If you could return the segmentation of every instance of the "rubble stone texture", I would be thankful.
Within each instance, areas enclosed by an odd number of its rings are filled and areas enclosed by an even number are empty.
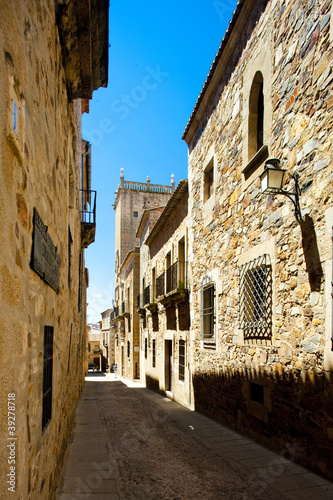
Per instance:
[[[241,12],[228,41],[222,60],[207,85],[204,105],[199,103],[184,134],[189,150],[189,241],[191,280],[191,331],[195,339],[192,347],[195,371],[193,381],[196,408],[278,450],[287,450],[292,458],[331,477],[333,460],[332,447],[333,409],[332,375],[333,355],[331,350],[332,318],[331,278],[332,274],[332,235],[333,216],[332,189],[333,185],[331,132],[333,119],[332,74],[333,46],[330,38],[332,1],[272,1],[245,2],[243,12],[251,5],[247,18]],[[264,144],[267,148],[267,157],[280,159],[282,168],[287,168],[284,189],[290,191],[294,188],[290,173],[299,172],[303,221],[299,224],[295,218],[291,201],[282,195],[270,196],[261,194],[259,177],[264,168],[264,158],[249,165],[249,90],[256,71],[262,71],[264,100]],[[269,254],[272,271],[272,338],[246,340],[239,326],[239,281],[240,265],[264,254]],[[200,325],[201,289],[205,276],[217,276],[216,311],[216,348],[208,351],[201,338]],[[214,158],[214,193],[205,204],[203,198],[204,168]],[[251,382],[263,386],[263,403],[251,400]]]

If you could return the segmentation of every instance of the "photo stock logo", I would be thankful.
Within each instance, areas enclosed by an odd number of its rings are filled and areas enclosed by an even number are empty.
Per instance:
[[[214,0],[213,2],[213,6],[220,20],[224,22],[230,18],[230,17],[233,12],[236,2],[233,0]]]
[[[151,92],[158,88],[170,74],[161,70],[160,65],[156,65],[155,69],[149,66],[145,67],[146,72],[140,84],[133,87],[131,91],[120,95],[119,98],[114,99],[111,104],[110,109],[112,113],[112,118],[104,118],[100,120],[98,128],[94,128],[89,131],[84,129],[83,131],[83,135],[92,145],[97,146],[101,144],[105,134],[110,134],[116,130],[116,124],[117,120],[126,120],[133,110],[137,109],[140,104],[146,100],[150,92]]]

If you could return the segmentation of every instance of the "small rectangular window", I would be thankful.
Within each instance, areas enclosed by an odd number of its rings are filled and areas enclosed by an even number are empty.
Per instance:
[[[81,251],[79,259],[79,275],[78,294],[78,311],[81,312],[82,302],[82,283],[83,275],[82,277],[83,271],[83,256]]]
[[[262,385],[252,382],[250,382],[250,400],[257,403],[262,404],[264,404],[264,388]]]
[[[68,286],[70,290],[71,282],[71,261],[72,245],[73,241],[69,225],[68,228]]]
[[[156,342],[154,338],[152,341],[152,365],[154,369],[156,366]]]
[[[43,365],[43,393],[42,416],[42,431],[43,433],[50,421],[52,416],[52,389],[53,367],[53,326],[44,326],[44,342]]]
[[[212,157],[212,159],[209,163],[204,172],[204,203],[212,196],[214,187],[214,160]]]
[[[180,340],[179,343],[179,379],[180,381],[184,381],[185,379],[185,344],[186,346],[185,340]]]
[[[130,341],[127,341],[127,356],[129,359],[130,355]]]
[[[147,359],[148,345],[148,340],[149,339],[145,338],[145,359]]]
[[[136,218],[138,217],[138,212],[136,211],[133,212],[133,217]]]
[[[201,336],[203,340],[207,340],[214,339],[215,328],[215,288],[214,284],[210,284],[203,287],[202,290],[201,318]]]

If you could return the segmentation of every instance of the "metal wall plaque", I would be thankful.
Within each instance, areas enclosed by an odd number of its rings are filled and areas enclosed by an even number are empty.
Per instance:
[[[34,208],[33,223],[33,239],[32,260],[31,265],[33,270],[37,272],[45,282],[49,284],[57,293],[59,293],[60,279],[60,258],[57,252],[57,248],[53,243],[51,238],[48,232],[48,228],[44,224],[36,208]]]

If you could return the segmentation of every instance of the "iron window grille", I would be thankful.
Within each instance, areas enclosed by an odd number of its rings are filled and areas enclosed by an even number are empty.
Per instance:
[[[244,339],[271,339],[272,333],[272,270],[269,255],[265,254],[241,266],[240,267],[239,296],[239,326],[244,332]]]
[[[214,283],[208,283],[202,287],[201,296],[201,338],[205,341],[211,341],[215,340],[215,287]]]
[[[152,367],[155,368],[156,366],[156,341],[154,338],[152,341]]]
[[[185,347],[186,343],[185,340],[179,340],[179,379],[180,381],[184,381],[185,379]]]
[[[51,420],[52,414],[52,388],[53,366],[53,326],[44,326],[44,343],[43,366],[43,394],[42,417],[42,432],[44,432],[48,425]]]

